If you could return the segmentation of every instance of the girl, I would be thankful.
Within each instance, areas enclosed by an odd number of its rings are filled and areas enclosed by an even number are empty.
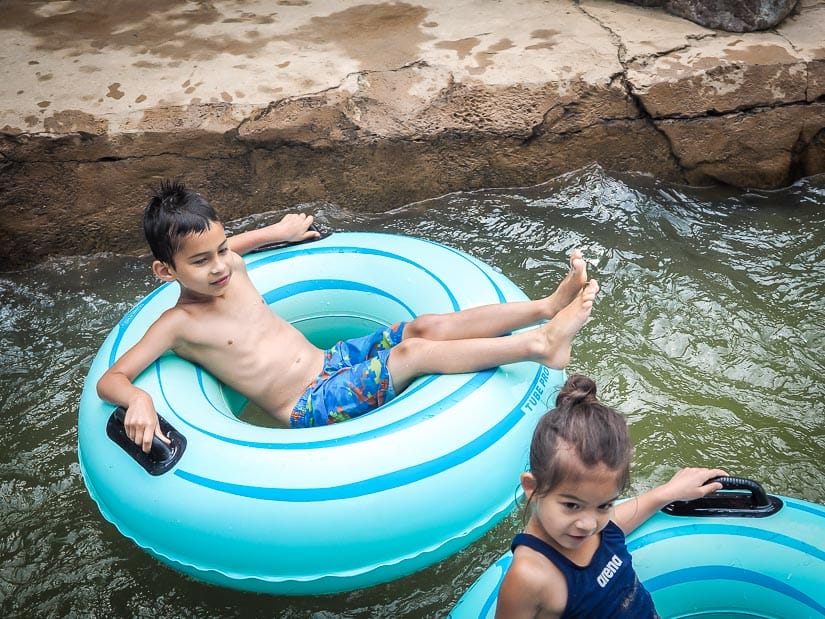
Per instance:
[[[651,597],[638,580],[625,544],[625,536],[671,501],[699,498],[720,489],[721,483],[706,483],[714,477],[728,475],[721,469],[682,469],[668,482],[633,499],[614,506],[618,496],[629,486],[629,472],[632,450],[624,417],[597,401],[595,383],[587,376],[571,375],[558,395],[555,408],[541,417],[533,436],[530,453],[530,471],[521,474],[521,484],[532,512],[523,533],[516,535],[512,545],[514,557],[498,594],[497,618],[613,617],[644,618],[657,616]]]

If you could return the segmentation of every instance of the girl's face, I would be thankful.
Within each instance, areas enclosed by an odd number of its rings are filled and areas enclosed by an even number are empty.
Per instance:
[[[534,511],[525,531],[542,539],[561,553],[569,556],[599,534],[613,516],[614,504],[619,494],[619,472],[610,470],[602,465],[592,468],[586,468],[580,464],[579,474],[575,480],[565,481],[544,496],[533,496]],[[531,496],[536,487],[536,481],[532,473],[523,473],[522,478],[522,486],[527,496]]]

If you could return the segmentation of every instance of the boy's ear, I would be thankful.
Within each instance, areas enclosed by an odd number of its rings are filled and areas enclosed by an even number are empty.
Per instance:
[[[156,277],[166,282],[174,281],[176,277],[173,267],[164,262],[156,260],[152,264],[152,270]]]

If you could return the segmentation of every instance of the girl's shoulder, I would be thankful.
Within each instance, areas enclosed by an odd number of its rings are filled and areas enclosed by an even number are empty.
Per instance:
[[[568,592],[566,577],[556,564],[546,556],[527,546],[522,545],[515,548],[512,561],[501,587],[499,599],[504,592],[505,597],[512,596],[531,603],[542,616],[560,616],[566,607]]]

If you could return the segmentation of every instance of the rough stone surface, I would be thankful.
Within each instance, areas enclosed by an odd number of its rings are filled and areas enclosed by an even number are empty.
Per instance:
[[[775,27],[787,17],[797,4],[797,0],[666,0],[664,7],[670,13],[690,20],[705,27],[735,32],[751,32]]]
[[[776,30],[736,35],[708,29],[659,9],[601,0],[473,0],[361,3],[343,0],[214,0],[210,3],[158,0],[43,2],[5,0],[0,33],[0,270],[53,255],[105,251],[144,252],[139,222],[148,189],[165,177],[182,177],[207,195],[226,219],[316,201],[347,209],[379,211],[456,190],[533,184],[597,161],[608,168],[646,173],[666,180],[698,184],[721,182],[740,187],[776,188],[825,169],[825,0],[804,0]]]

